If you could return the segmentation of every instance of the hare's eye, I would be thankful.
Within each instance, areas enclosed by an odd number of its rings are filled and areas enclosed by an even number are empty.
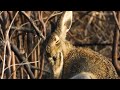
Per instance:
[[[56,44],[59,44],[60,41],[58,40],[57,39]]]

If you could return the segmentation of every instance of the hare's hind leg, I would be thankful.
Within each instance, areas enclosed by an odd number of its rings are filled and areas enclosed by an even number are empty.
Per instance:
[[[84,72],[80,73],[76,75],[69,79],[97,79],[96,76],[89,72]]]

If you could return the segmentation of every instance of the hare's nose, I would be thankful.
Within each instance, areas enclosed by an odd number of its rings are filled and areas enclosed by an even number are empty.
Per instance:
[[[47,55],[47,57],[51,57],[51,54],[50,53],[46,53]]]

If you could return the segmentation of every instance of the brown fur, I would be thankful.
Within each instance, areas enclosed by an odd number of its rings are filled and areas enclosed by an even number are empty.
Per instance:
[[[60,20],[58,20],[58,24],[57,29],[51,36],[49,39],[48,43],[46,47],[46,51],[48,56],[48,58],[53,58],[52,61],[55,62],[53,66],[52,66],[54,71],[53,73],[55,74],[54,77],[60,77],[59,73],[60,73],[62,73],[62,77],[60,78],[64,78],[66,79],[74,77],[75,75],[79,75],[79,73],[81,77],[80,78],[84,77],[84,75],[89,78],[90,77],[92,76],[98,79],[114,79],[118,78],[117,72],[112,64],[109,60],[109,59],[98,53],[88,48],[76,47],[73,46],[70,42],[65,39],[67,31],[68,31],[71,26],[72,20],[72,13],[68,11],[67,11],[63,13]],[[63,67],[59,66],[62,60],[64,60],[62,66]],[[61,58],[59,53],[61,53],[62,56],[63,54],[63,59]],[[58,74],[56,73],[59,69],[59,72]],[[86,74],[81,74],[83,72]],[[55,68],[56,70],[56,72],[55,73]],[[55,60],[53,59],[56,58]],[[58,70],[57,68],[58,66]]]
[[[98,79],[114,79],[118,78],[118,76],[115,69],[112,64],[107,58],[96,52],[88,48],[75,48],[69,52],[66,58],[64,58],[64,63],[63,74],[63,78],[70,78],[75,75],[81,72],[90,72],[94,74]]]

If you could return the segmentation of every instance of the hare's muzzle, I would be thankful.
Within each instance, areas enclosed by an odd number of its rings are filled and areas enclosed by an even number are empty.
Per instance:
[[[52,55],[49,53],[47,53],[47,57],[49,60],[49,57],[51,61],[51,57],[55,62],[57,56],[56,55]]]
[[[55,56],[50,56],[50,55],[49,53],[47,57],[49,62],[53,65],[54,65],[54,61],[55,62],[57,57]]]
[[[53,55],[52,53],[47,53],[47,57],[50,64],[51,63],[53,65],[55,64],[57,57],[58,59],[58,54],[59,54],[61,53],[57,53]]]

